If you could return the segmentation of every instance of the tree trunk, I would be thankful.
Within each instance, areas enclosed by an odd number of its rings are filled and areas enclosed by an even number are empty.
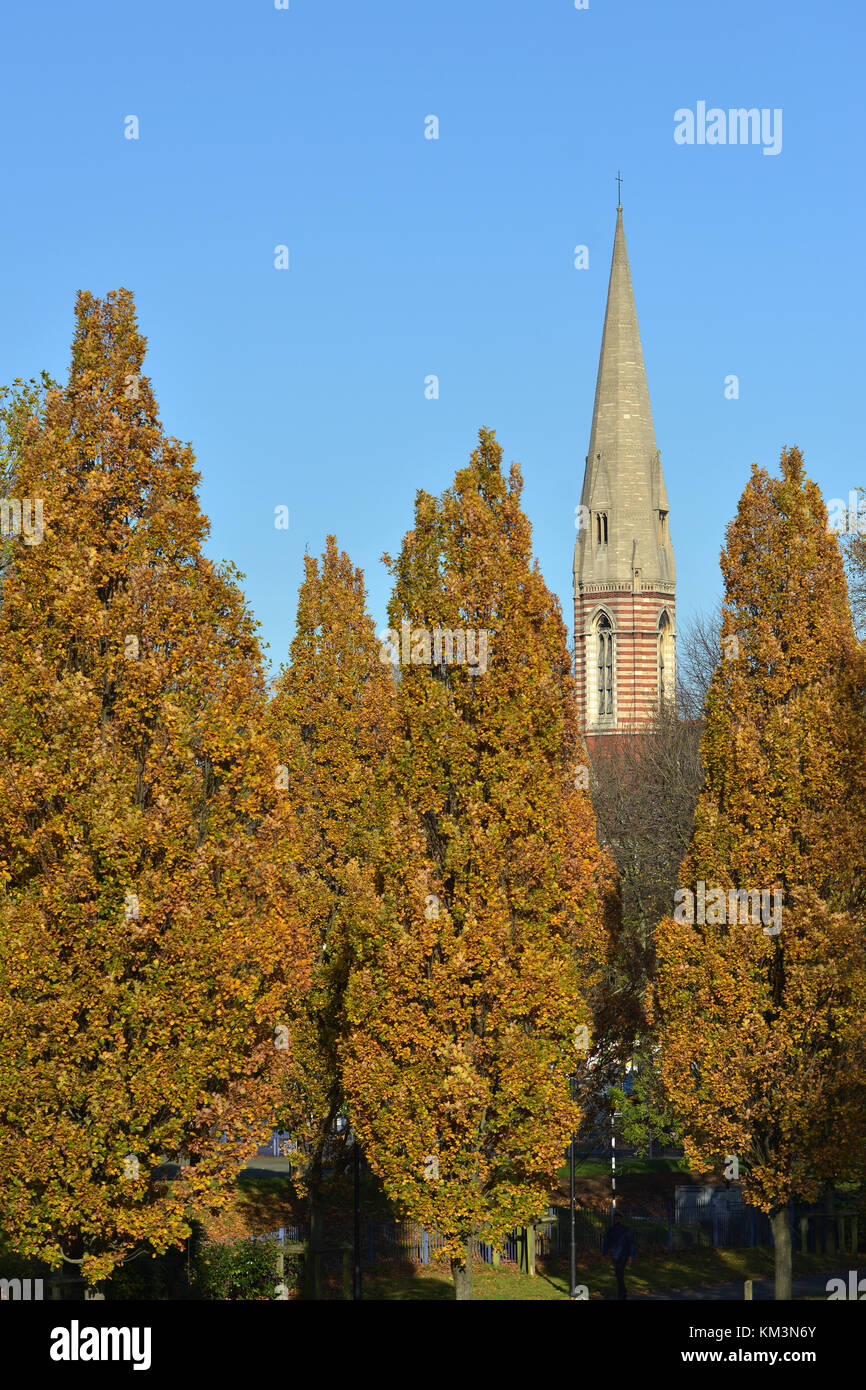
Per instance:
[[[835,1254],[838,1246],[837,1235],[837,1225],[834,1183],[830,1182],[827,1186],[825,1197],[825,1211],[827,1218],[825,1222],[825,1247],[828,1254]]]
[[[451,1270],[455,1291],[455,1299],[459,1301],[464,1300],[473,1300],[472,1279],[471,1242],[467,1242],[466,1253],[461,1259],[451,1258]]]
[[[318,1251],[322,1249],[324,1242],[321,1200],[321,1182],[318,1175],[309,1182],[308,1195],[309,1242],[311,1249]]]
[[[785,1204],[771,1212],[771,1221],[774,1245],[775,1261],[775,1301],[790,1301],[792,1297],[792,1248],[789,1203]]]
[[[319,1297],[319,1267],[318,1254],[324,1246],[321,1199],[322,1172],[321,1151],[317,1148],[305,1175],[307,1186],[309,1232],[305,1270],[306,1298],[314,1300]]]

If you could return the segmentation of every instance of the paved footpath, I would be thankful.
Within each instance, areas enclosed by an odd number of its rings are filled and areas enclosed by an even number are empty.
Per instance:
[[[661,1293],[629,1294],[629,1301],[686,1301],[705,1300],[744,1301],[744,1282],[739,1282],[713,1285],[689,1290],[667,1291]],[[827,1297],[827,1283],[830,1278],[841,1277],[848,1286],[848,1270],[832,1270],[824,1274],[816,1274],[792,1279],[792,1298],[807,1296]],[[753,1301],[773,1301],[773,1280],[766,1279],[753,1281]]]

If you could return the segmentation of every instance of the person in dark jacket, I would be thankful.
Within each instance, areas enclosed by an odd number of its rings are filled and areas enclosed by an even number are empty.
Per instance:
[[[622,1223],[621,1215],[616,1214],[612,1225],[605,1235],[603,1253],[610,1256],[617,1282],[617,1298],[622,1301],[627,1298],[624,1276],[625,1269],[630,1259],[634,1258],[636,1245],[633,1231]]]

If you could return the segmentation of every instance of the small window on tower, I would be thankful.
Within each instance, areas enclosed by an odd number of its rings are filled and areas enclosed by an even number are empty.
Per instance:
[[[667,534],[667,511],[659,511],[659,542],[664,544]]]
[[[608,523],[607,514],[600,512],[596,514],[596,540],[599,545],[606,545],[608,541]]]

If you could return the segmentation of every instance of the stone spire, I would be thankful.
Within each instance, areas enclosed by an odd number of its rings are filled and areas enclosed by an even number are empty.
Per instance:
[[[575,680],[583,728],[590,751],[608,736],[634,733],[673,694],[675,677],[675,566],[668,522],[669,506],[653,424],[622,219],[622,206],[618,206],[611,272],[574,558],[575,638]]]
[[[674,559],[667,526],[668,501],[655,437],[622,218],[622,207],[618,205],[613,254],[590,437],[581,501],[593,520],[580,529],[575,552],[575,584],[633,583],[635,567],[639,569],[641,580],[674,583]],[[603,520],[600,537],[595,517],[606,518],[606,543]]]

